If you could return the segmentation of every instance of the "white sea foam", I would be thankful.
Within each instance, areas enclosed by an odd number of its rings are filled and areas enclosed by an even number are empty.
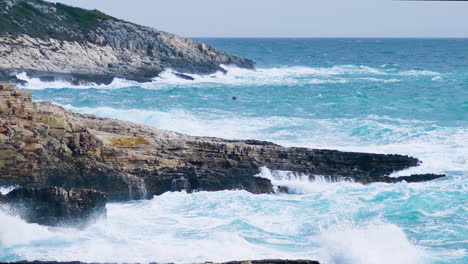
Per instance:
[[[64,81],[45,82],[40,80],[39,78],[32,78],[28,77],[26,73],[21,73],[17,75],[17,79],[23,80],[28,82],[24,85],[18,85],[23,89],[37,90],[50,89],[62,89],[66,88],[81,89],[117,89],[135,86],[141,86],[142,84],[136,82],[118,78],[114,79],[111,84],[107,85],[102,84],[100,85],[93,83],[87,83],[79,85],[74,85]]]
[[[368,185],[344,182],[338,184],[320,180],[311,181],[308,176],[283,172],[272,172],[264,167],[259,176],[272,179],[274,184],[289,186],[292,194],[256,195],[243,191],[200,192],[191,194],[183,193],[166,193],[151,200],[108,204],[108,217],[84,229],[49,228],[27,223],[0,211],[0,261],[29,260],[53,260],[64,261],[77,260],[89,262],[152,262],[201,263],[207,261],[228,261],[232,260],[277,258],[290,259],[316,259],[325,264],[426,263],[443,258],[457,264],[467,254],[461,248],[453,246],[464,238],[457,231],[467,209],[460,205],[460,199],[464,199],[468,186],[464,177],[434,182],[389,184],[379,183]],[[445,248],[443,252],[424,249],[435,244]],[[412,221],[424,221],[427,225],[414,225]],[[444,245],[452,245],[449,250]],[[386,218],[393,219],[390,223]]]
[[[322,246],[320,255],[321,263],[354,264],[369,264],[373,263],[386,264],[400,263],[401,264],[412,264],[423,263],[424,258],[424,253],[410,242],[401,228],[393,224],[383,223],[377,221],[365,224],[357,224],[344,221],[339,224],[324,230],[319,239]]]
[[[116,78],[110,85],[98,85],[93,83],[89,83],[81,85],[73,85],[69,83],[61,81],[51,82],[43,82],[37,78],[30,78],[24,73],[18,74],[17,78],[29,82],[20,88],[35,90],[71,88],[78,89],[116,89],[132,87],[136,86],[147,89],[162,89],[173,86],[195,86],[218,85],[247,86],[270,85],[307,85],[331,83],[345,83],[360,80],[375,82],[396,82],[401,80],[395,78],[385,79],[375,78],[374,76],[396,75],[401,76],[441,76],[442,74],[436,72],[425,70],[420,71],[414,70],[396,72],[391,69],[387,70],[374,68],[363,65],[344,65],[329,67],[311,67],[301,66],[287,67],[259,68],[255,70],[243,69],[227,65],[222,65],[228,73],[217,72],[213,74],[206,75],[186,74],[195,80],[187,80],[177,77],[174,70],[169,69],[163,72],[151,82],[145,83],[139,83],[132,81]],[[367,77],[358,77],[363,75]]]
[[[255,176],[259,177],[269,179],[276,188],[280,186],[284,186],[288,187],[288,192],[294,194],[304,194],[318,192],[335,191],[336,193],[336,188],[346,188],[350,187],[355,188],[360,188],[359,184],[355,184],[353,180],[347,177],[343,177],[335,178],[317,175],[311,175],[300,173],[296,173],[288,171],[271,170],[266,167],[262,167],[260,173]],[[330,183],[336,183],[338,182],[341,184],[330,185]]]
[[[384,79],[368,77],[366,78],[356,78],[360,80],[365,80],[375,82],[379,82],[388,83],[399,82],[402,80],[398,79],[393,79],[395,78],[389,79]]]
[[[17,187],[15,186],[0,186],[0,194],[4,194],[3,195],[7,194],[11,191]]]
[[[256,195],[241,191],[201,192],[192,194],[180,193],[167,193],[148,201],[113,204],[108,204],[108,218],[83,229],[49,228],[27,223],[15,217],[9,216],[0,211],[0,259],[56,260],[63,261],[77,260],[91,262],[137,262],[146,263],[154,261],[184,263],[274,258],[293,259],[316,259],[325,264],[428,263],[435,258],[420,246],[414,245],[421,242],[411,240],[401,226],[382,220],[381,214],[395,215],[406,214],[419,207],[414,202],[431,197],[441,197],[430,202],[441,207],[428,206],[426,217],[433,219],[437,229],[438,220],[462,212],[449,210],[452,204],[438,194],[444,190],[457,191],[452,181],[445,181],[437,186],[431,183],[398,185],[384,184],[365,185],[349,183],[338,184],[315,181],[300,195]],[[443,252],[453,259],[460,259],[459,248]],[[428,234],[424,233],[422,241],[426,241]],[[415,228],[409,224],[404,229]],[[283,178],[281,184],[288,180]]]
[[[433,76],[440,75],[442,74],[437,72],[426,70],[410,70],[408,71],[404,71],[399,73],[400,75],[407,76],[422,76],[420,75],[427,76]]]
[[[39,241],[42,239],[49,239],[54,237],[54,233],[49,231],[48,228],[34,224],[29,224],[15,216],[7,215],[2,209],[4,209],[0,207],[0,249],[9,248],[18,245],[32,243],[35,241]],[[1,260],[1,253],[0,258]]]

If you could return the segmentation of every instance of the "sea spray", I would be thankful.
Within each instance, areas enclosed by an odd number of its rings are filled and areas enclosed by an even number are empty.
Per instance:
[[[340,183],[338,184],[354,183],[353,179],[349,177],[341,176],[332,176],[314,175],[302,173],[298,173],[289,171],[271,170],[266,167],[261,167],[260,173],[255,176],[271,180],[277,192],[281,191],[281,187],[287,187],[287,191],[290,193],[301,194],[310,192],[322,187],[328,188],[331,186],[327,185],[323,186],[324,184],[331,183]]]
[[[318,239],[321,247],[319,252],[321,263],[328,264],[372,264],[376,263],[383,264],[391,264],[395,263],[406,264],[422,264],[425,256],[425,252],[410,242],[404,232],[396,225],[382,222],[378,220],[374,220],[367,223],[355,223],[348,221],[344,221],[329,227],[321,232]]]
[[[189,194],[182,192],[166,193],[148,200],[108,204],[108,217],[82,230],[71,231],[61,228],[49,229],[25,223],[19,219],[6,216],[8,225],[24,230],[24,235],[31,238],[15,240],[12,232],[3,232],[7,247],[2,249],[2,261],[12,261],[21,259],[98,261],[103,262],[116,261],[163,262],[174,261],[180,263],[262,258],[317,259],[325,263],[390,263],[394,261],[401,263],[417,263],[422,259],[428,262],[437,259],[438,255],[428,248],[439,235],[430,230],[453,229],[462,222],[466,214],[466,209],[448,210],[464,196],[461,188],[467,180],[458,179],[436,183],[398,185],[378,183],[367,186],[353,183],[338,183],[314,182],[300,194],[256,195],[243,191],[200,192]],[[463,234],[450,233],[441,244],[455,244],[463,240]],[[431,203],[419,204],[431,197],[443,197],[440,192],[459,189],[441,200],[432,198]],[[443,252],[453,254],[448,260],[461,260],[456,248]],[[414,228],[413,221],[432,223],[426,228]],[[447,218],[453,218],[452,223],[443,222]],[[390,255],[397,250],[400,254]],[[419,213],[422,208],[426,213]]]

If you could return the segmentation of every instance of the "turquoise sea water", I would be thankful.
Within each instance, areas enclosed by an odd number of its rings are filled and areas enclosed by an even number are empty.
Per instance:
[[[255,72],[226,66],[227,74],[218,73],[208,76],[193,76],[195,81],[178,80],[170,70],[151,83],[141,84],[118,79],[109,85],[93,85],[74,87],[64,83],[44,83],[32,79],[25,88],[33,93],[35,99],[52,101],[74,111],[127,120],[193,135],[266,140],[285,145],[383,153],[396,153],[414,156],[423,161],[422,165],[394,175],[407,175],[413,173],[445,173],[449,177],[426,183],[370,184],[312,182],[263,168],[259,176],[272,179],[274,184],[289,185],[292,193],[279,195],[253,195],[243,191],[201,192],[192,194],[168,193],[150,200],[108,205],[108,218],[81,230],[42,227],[29,224],[0,212],[0,261],[31,260],[62,260],[140,262],[160,261],[180,263],[268,258],[299,258],[316,259],[324,263],[348,264],[403,263],[468,263],[468,39],[200,39],[223,50],[253,59],[259,64]]]

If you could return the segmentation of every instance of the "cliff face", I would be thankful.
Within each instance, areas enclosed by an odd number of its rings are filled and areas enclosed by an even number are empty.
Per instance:
[[[0,82],[0,184],[14,184],[33,187],[52,186],[96,189],[108,193],[111,200],[120,200],[146,198],[168,191],[176,191],[182,189],[212,191],[230,189],[243,189],[255,193],[266,193],[274,191],[270,180],[253,176],[259,173],[261,165],[274,170],[282,170],[334,177],[348,177],[368,183],[375,181],[389,181],[387,175],[395,171],[418,165],[418,160],[407,156],[343,152],[331,150],[321,150],[301,148],[287,148],[266,142],[248,140],[236,141],[213,138],[188,136],[128,122],[99,118],[95,116],[72,113],[58,106],[45,102],[31,102],[31,94],[19,90],[13,85]]]
[[[256,66],[252,61],[229,54],[202,43],[197,42],[151,28],[138,25],[114,18],[95,10],[87,10],[71,7],[63,4],[46,2],[41,0],[0,0],[0,78],[7,79],[14,72],[27,72],[30,76],[39,77],[49,80],[61,79],[73,82],[90,81],[101,83],[109,83],[115,77],[148,82],[162,71],[169,68],[179,72],[205,74],[223,70],[220,64],[230,64],[245,68],[252,69]]]

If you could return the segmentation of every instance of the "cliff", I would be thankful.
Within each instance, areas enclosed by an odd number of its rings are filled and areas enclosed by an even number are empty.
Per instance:
[[[58,3],[52,3],[39,0],[0,0],[0,80],[15,80],[14,73],[25,72],[32,77],[38,77],[44,80],[64,80],[74,83],[86,82],[109,83],[116,77],[145,82],[150,80],[166,69],[172,69],[181,73],[189,73],[206,74],[224,70],[220,65],[229,64],[244,68],[252,69],[256,66],[252,61],[232,55],[202,43],[198,43],[166,32],[120,20],[95,10],[85,10]]]
[[[270,180],[256,177],[263,165],[273,170],[283,170],[314,175],[325,175],[333,178],[346,177],[367,183],[376,181],[393,182],[399,179],[388,178],[389,173],[418,165],[418,160],[407,156],[344,152],[329,150],[298,148],[286,148],[272,143],[250,140],[226,140],[215,138],[188,136],[127,122],[74,113],[47,102],[32,102],[31,94],[21,91],[11,84],[0,82],[0,185],[18,185],[28,187],[56,186],[68,188],[89,188],[108,193],[111,200],[121,200],[147,198],[169,191],[188,190],[203,190],[212,191],[230,189],[242,189],[255,193],[267,193],[274,192]],[[436,178],[441,175],[428,177],[420,176],[410,178],[418,181]]]

